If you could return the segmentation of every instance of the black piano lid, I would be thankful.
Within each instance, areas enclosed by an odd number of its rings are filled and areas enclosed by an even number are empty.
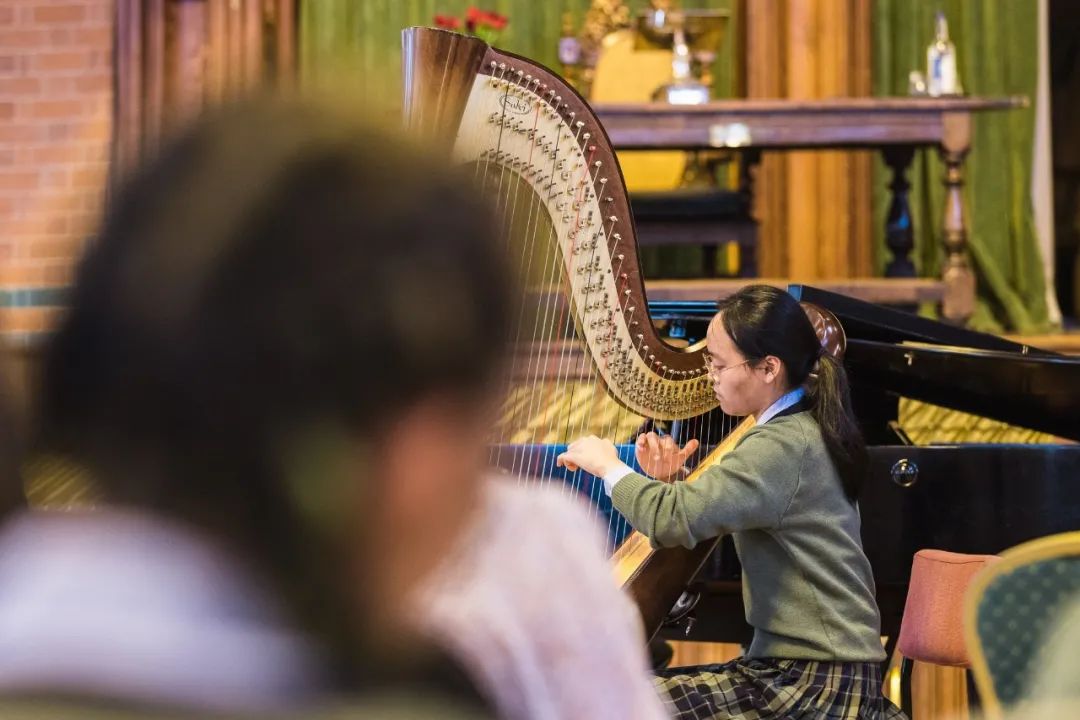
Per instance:
[[[805,285],[790,285],[787,290],[797,299],[816,304],[834,313],[844,328],[848,342],[845,363],[852,381],[859,385],[1067,438],[1080,441],[1080,360],[1006,340],[999,337],[952,326]],[[650,303],[650,313],[655,317],[680,318],[705,318],[716,312],[716,302],[681,303]]]
[[[888,308],[806,285],[794,284],[787,287],[788,292],[798,300],[814,303],[831,311],[841,321],[847,337],[896,344],[907,341],[1042,356],[1061,356],[1057,353],[1005,340],[997,336],[960,328],[920,317],[912,313]],[[650,318],[659,319],[708,320],[717,312],[717,301],[649,301]]]
[[[883,343],[849,338],[845,358],[845,365],[853,382],[902,396],[1075,440],[1080,440],[1080,359],[1058,356],[1044,356],[943,346]]]
[[[798,300],[813,303],[829,310],[839,319],[849,339],[853,338],[889,343],[918,342],[967,348],[998,351],[1025,355],[1060,356],[1059,354],[1009,341],[997,336],[973,331],[920,317],[914,314],[885,307],[809,286],[796,284],[788,286],[788,292]]]
[[[797,299],[813,303],[832,311],[842,323],[849,342],[844,362],[853,381],[899,395],[1075,440],[1080,440],[1080,359],[1074,358],[1005,340],[999,337],[952,326],[807,286],[793,285],[787,290]]]

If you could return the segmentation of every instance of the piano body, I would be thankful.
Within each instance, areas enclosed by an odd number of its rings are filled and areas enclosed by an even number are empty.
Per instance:
[[[847,332],[846,364],[852,384],[853,400],[869,449],[868,473],[860,499],[864,547],[874,570],[883,623],[882,633],[893,641],[899,629],[914,552],[927,547],[965,553],[994,553],[1038,536],[1080,529],[1080,443],[1080,397],[1080,360],[947,325],[807,286],[793,285],[788,290],[796,297],[832,311]],[[743,619],[738,563],[729,541],[724,541],[689,588],[694,607],[691,617],[665,627],[661,634],[667,638],[720,642],[749,642],[751,631]],[[956,443],[912,444],[899,422],[901,397],[1033,430],[1030,437],[1060,442],[1020,443]],[[715,311],[715,302],[697,303],[654,303],[650,314],[677,326],[680,334],[696,335]]]

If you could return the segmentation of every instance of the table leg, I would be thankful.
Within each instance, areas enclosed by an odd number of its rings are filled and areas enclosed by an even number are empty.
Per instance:
[[[758,219],[755,212],[754,192],[756,175],[760,168],[761,152],[757,149],[748,149],[738,155],[739,169],[739,191],[743,198],[748,218],[753,222],[752,235],[752,242],[740,242],[739,268],[737,273],[739,277],[756,277],[758,273],[757,263],[758,241]]]
[[[914,148],[910,146],[894,146],[883,149],[884,160],[892,171],[892,177],[889,187],[892,192],[892,198],[886,220],[885,233],[886,243],[893,257],[885,267],[885,277],[916,277],[915,267],[910,255],[914,247],[914,234],[908,196],[910,185],[906,176],[914,155]]]
[[[945,248],[945,264],[942,277],[945,287],[942,309],[943,320],[964,325],[974,312],[975,294],[975,278],[967,252],[967,231],[963,199],[963,162],[970,148],[971,128],[971,119],[968,113],[950,113],[943,117],[944,128],[941,153],[945,166],[944,178],[945,194],[943,237]]]

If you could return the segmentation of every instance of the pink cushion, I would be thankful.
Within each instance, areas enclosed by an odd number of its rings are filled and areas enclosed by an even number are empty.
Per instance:
[[[971,580],[984,566],[1001,559],[997,556],[960,554],[940,550],[926,549],[915,553],[907,598],[896,649],[907,658],[939,665],[970,667],[970,658],[964,642],[964,597]]]

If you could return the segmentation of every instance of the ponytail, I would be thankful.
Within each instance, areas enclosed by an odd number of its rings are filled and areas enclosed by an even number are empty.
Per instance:
[[[850,389],[845,369],[829,352],[822,352],[817,361],[814,371],[808,375],[805,385],[811,413],[819,426],[829,455],[839,474],[845,494],[851,502],[855,501],[861,487],[867,461],[867,451],[851,405]]]

